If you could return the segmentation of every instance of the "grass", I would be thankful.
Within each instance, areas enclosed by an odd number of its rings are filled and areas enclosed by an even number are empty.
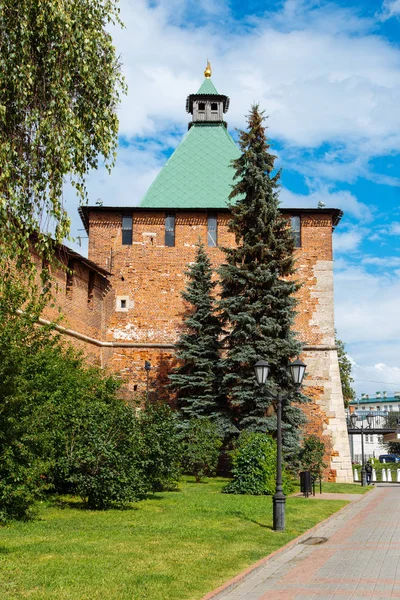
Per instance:
[[[134,505],[129,510],[100,512],[83,510],[79,502],[67,499],[60,504],[42,504],[34,522],[15,523],[0,529],[0,597],[4,600],[28,599],[33,600],[196,600],[256,561],[277,549],[344,506],[347,502],[336,500],[312,500],[291,497],[287,498],[287,527],[285,533],[272,532],[272,501],[270,497],[234,496],[219,493],[226,481],[217,478],[202,484],[185,481],[179,491],[163,493]]]
[[[351,494],[363,494],[374,488],[372,486],[363,486],[359,483],[349,484],[344,483],[326,482],[322,481],[322,493],[328,493]],[[315,489],[315,497],[318,498],[320,491],[319,481],[316,482]],[[296,483],[295,488],[295,492],[298,493],[300,492],[300,485]]]
[[[332,493],[355,494],[363,494],[373,488],[373,486],[368,486],[362,487],[360,483],[350,484],[342,483],[338,483],[322,482],[322,493]],[[319,483],[316,486],[316,497],[319,493]]]

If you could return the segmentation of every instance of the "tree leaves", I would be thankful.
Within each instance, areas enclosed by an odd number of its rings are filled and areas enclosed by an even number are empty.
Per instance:
[[[29,254],[32,232],[43,232],[35,237],[34,244],[40,255],[47,257],[51,254],[44,234],[51,234],[59,244],[68,235],[70,223],[63,201],[63,186],[67,177],[71,179],[82,201],[86,200],[85,176],[103,160],[109,169],[114,164],[118,130],[117,108],[125,86],[120,67],[108,28],[111,24],[120,23],[117,0],[55,0],[51,2],[34,0],[6,0],[0,4],[0,225],[2,234],[0,242],[1,255],[14,259]]]

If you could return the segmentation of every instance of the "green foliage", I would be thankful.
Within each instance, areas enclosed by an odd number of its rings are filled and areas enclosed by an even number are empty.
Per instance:
[[[400,443],[396,442],[389,442],[385,444],[385,448],[386,448],[388,454],[395,454],[400,455]],[[389,412],[388,418],[389,417],[391,416]],[[391,425],[394,425],[394,423],[391,423]]]
[[[177,418],[168,407],[152,407],[137,417],[133,408],[124,404],[115,394],[118,387],[117,381],[96,367],[87,367],[74,350],[57,347],[50,352],[46,349],[34,358],[26,392],[35,399],[36,410],[32,413],[32,425],[39,431],[47,432],[48,453],[52,460],[48,473],[49,480],[59,492],[71,491],[85,499],[90,508],[103,509],[115,504],[122,505],[139,499],[148,492],[174,486],[180,474],[180,441]]]
[[[0,282],[0,371],[0,520],[4,521],[14,518],[27,518],[34,503],[49,488],[59,492],[72,492],[83,497],[91,508],[105,508],[113,504],[121,505],[141,498],[146,492],[175,485],[179,475],[180,455],[180,434],[176,415],[168,408],[152,408],[137,419],[133,409],[115,396],[120,384],[100,368],[87,366],[81,356],[70,347],[64,346],[50,328],[36,325],[38,304],[33,298],[30,302],[24,284],[7,278]],[[16,307],[25,303],[24,313],[16,311]]]
[[[184,434],[182,463],[184,472],[195,476],[196,482],[200,482],[205,476],[215,475],[218,462],[220,449],[222,445],[221,433],[217,426],[208,419],[200,418],[192,418]]]
[[[351,375],[352,367],[351,363],[346,353],[345,348],[345,344],[341,340],[336,338],[335,342],[337,349],[338,356],[340,377],[341,381],[342,393],[345,407],[347,408],[350,402],[355,399],[356,395],[355,390],[351,386],[354,381]]]
[[[271,436],[260,433],[243,432],[238,439],[237,445],[235,449],[232,453],[232,470],[233,480],[222,490],[226,493],[260,495],[272,495],[275,493],[276,471],[276,444]],[[292,483],[288,474],[283,469],[282,478],[284,492],[289,493],[292,489]]]
[[[161,404],[148,406],[145,411],[139,413],[138,418],[141,438],[140,443],[140,452],[141,470],[146,484],[151,491],[169,490],[176,488],[181,472],[182,449],[181,434],[179,425],[178,414],[167,405]]]
[[[219,270],[221,281],[221,295],[220,310],[228,332],[225,342],[227,353],[222,361],[223,387],[237,430],[248,430],[262,432],[276,432],[276,423],[270,391],[278,389],[288,392],[290,400],[303,401],[287,375],[287,364],[300,353],[301,347],[293,330],[296,302],[295,292],[300,288],[295,279],[294,244],[290,224],[280,212],[278,195],[280,172],[273,173],[275,158],[269,151],[270,147],[266,138],[263,114],[259,112],[258,106],[253,106],[248,117],[248,131],[239,131],[239,139],[242,155],[234,162],[236,183],[230,197],[234,200],[230,230],[235,235],[236,247],[224,250],[226,261]],[[299,424],[304,421],[304,415],[298,407],[288,402],[284,409],[284,446],[293,453],[298,445]],[[253,366],[260,359],[268,360],[271,366],[271,373],[268,385],[259,387],[254,376]]]
[[[56,467],[63,475],[63,483],[69,483],[73,492],[86,500],[90,509],[105,509],[114,504],[120,506],[144,497],[149,488],[141,469],[141,455],[138,447],[139,431],[132,408],[118,401],[109,405],[98,402],[94,404],[84,403],[69,422],[63,431],[68,443],[68,448],[60,454],[55,455]]]
[[[310,471],[311,475],[316,479],[321,479],[322,477],[323,470],[328,465],[324,462],[325,448],[324,443],[315,435],[310,435],[303,440],[300,456],[301,468],[305,471]]]
[[[35,501],[48,487],[44,474],[48,468],[46,436],[32,428],[32,416],[33,400],[24,390],[25,373],[35,356],[47,347],[52,351],[57,341],[55,337],[51,337],[49,328],[45,327],[37,328],[35,324],[40,306],[34,296],[27,293],[23,282],[16,277],[13,284],[9,278],[0,278],[0,522],[13,518],[27,518]],[[17,307],[22,305],[26,308],[22,314],[17,313]]]
[[[117,0],[87,0],[39,2],[35,0],[6,0],[0,4],[0,226],[2,233],[0,243],[0,255],[14,258],[29,255],[29,244],[33,244],[41,255],[47,257],[51,254],[51,242],[45,232],[51,229],[56,242],[61,243],[69,231],[69,218],[61,200],[65,177],[69,176],[79,196],[85,198],[85,175],[104,159],[109,170],[114,163],[118,129],[117,108],[124,85],[119,62],[110,33],[110,25],[120,23]]]
[[[203,244],[199,242],[195,262],[191,264],[185,273],[188,278],[188,283],[182,294],[187,306],[187,310],[184,322],[184,327],[177,344],[177,357],[182,364],[170,375],[171,387],[176,391],[178,404],[184,418],[189,419],[196,417],[207,417],[214,421],[220,428],[229,429],[227,413],[220,396],[220,375],[219,366],[221,346],[220,342],[222,331],[219,319],[215,312],[213,293],[215,289],[216,283],[212,281],[212,274],[211,263]]]
[[[29,455],[30,470],[24,481],[26,503],[30,505],[41,490],[41,486],[32,477],[32,473],[38,473],[44,484],[51,485],[57,491],[72,491],[86,499],[90,508],[105,508],[113,502],[120,504],[139,499],[147,490],[139,464],[140,460],[138,444],[134,442],[140,438],[133,410],[115,397],[117,383],[98,368],[87,367],[72,348],[65,348],[55,341],[50,339],[33,353],[25,348],[20,359],[18,378],[13,374],[13,393],[7,397],[5,406],[9,407],[9,422],[18,423],[18,430],[8,430],[11,440],[19,449],[18,458]],[[18,471],[19,461],[9,465],[10,476],[15,476]],[[32,483],[33,493],[28,495],[28,483]],[[17,516],[7,509],[9,516]]]

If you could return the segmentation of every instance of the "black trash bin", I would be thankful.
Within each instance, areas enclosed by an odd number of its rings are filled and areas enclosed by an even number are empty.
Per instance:
[[[310,472],[308,471],[302,471],[304,472],[300,472],[300,490],[307,498],[310,493],[312,493],[312,477]]]

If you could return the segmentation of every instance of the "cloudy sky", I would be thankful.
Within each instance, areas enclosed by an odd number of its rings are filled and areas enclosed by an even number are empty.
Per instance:
[[[146,190],[187,129],[186,96],[197,91],[202,81],[206,58],[212,62],[214,85],[231,99],[228,119],[230,131],[245,124],[245,115],[253,102],[258,102],[268,115],[269,134],[283,171],[281,199],[284,206],[313,207],[321,200],[328,206],[342,209],[345,214],[334,235],[336,320],[337,330],[354,364],[355,387],[358,393],[400,389],[400,0],[275,0],[121,0],[121,16],[126,28],[113,33],[130,91],[120,107],[120,144],[117,164],[111,176],[101,169],[89,177],[90,204],[101,199],[105,205],[137,205]],[[85,235],[76,214],[76,201],[69,190],[66,195],[67,206],[73,220],[73,235]],[[75,247],[85,254],[84,239],[81,248]]]

